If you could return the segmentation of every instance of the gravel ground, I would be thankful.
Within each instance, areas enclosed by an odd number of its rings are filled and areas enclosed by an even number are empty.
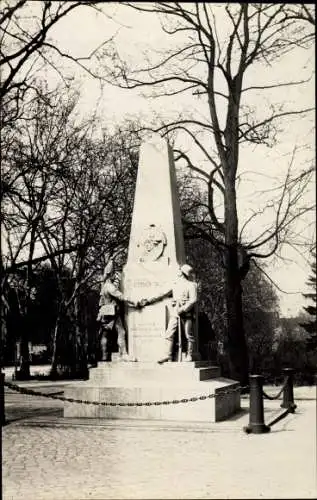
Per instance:
[[[291,414],[272,427],[271,434],[247,435],[241,430],[249,415],[244,414],[241,419],[214,424],[207,428],[183,425],[178,428],[158,425],[152,427],[144,425],[125,426],[114,422],[110,425],[73,425],[64,426],[52,425],[49,421],[43,426],[28,426],[26,419],[5,426],[2,433],[3,471],[3,500],[49,500],[123,499],[270,498],[315,498],[317,494],[316,479],[316,402],[308,400],[299,403],[295,414]],[[8,411],[16,405],[20,395],[7,396]],[[37,398],[39,408],[44,411],[43,399]],[[20,401],[24,409],[28,407],[27,397]],[[277,402],[268,402],[267,407],[276,409]],[[47,408],[61,413],[60,403],[54,408]],[[35,403],[31,396],[30,408],[35,411]]]

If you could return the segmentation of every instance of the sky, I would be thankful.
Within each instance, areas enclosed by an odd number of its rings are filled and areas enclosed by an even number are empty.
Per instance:
[[[254,210],[262,211],[261,216],[254,218],[243,233],[245,241],[253,240],[264,229],[272,224],[273,211],[267,207],[275,188],[282,183],[296,144],[297,150],[293,166],[294,172],[299,171],[315,158],[314,127],[314,113],[303,118],[282,120],[278,123],[279,139],[274,148],[248,145],[241,148],[239,167],[238,202],[240,229]],[[162,33],[159,15],[145,15],[126,8],[115,1],[101,7],[106,16],[85,7],[78,9],[56,26],[52,36],[59,46],[75,56],[87,55],[104,40],[113,37],[120,55],[128,60],[133,67],[144,63],[145,51],[152,55],[154,50],[167,50],[175,40]],[[74,77],[74,86],[80,82],[82,94],[80,104],[83,117],[97,109],[100,124],[110,128],[137,117],[146,123],[158,116],[170,117],[181,112],[190,113],[203,117],[206,113],[206,107],[202,99],[184,97],[180,95],[172,98],[153,99],[142,95],[140,91],[123,90],[111,85],[104,85],[102,90],[97,81],[72,64],[58,62],[66,75]],[[296,50],[273,67],[257,66],[256,71],[251,69],[246,83],[256,85],[291,80],[311,78],[309,82],[300,88],[289,87],[269,92],[264,96],[263,92],[254,92],[249,95],[246,104],[257,107],[257,112],[265,114],[267,106],[274,102],[286,102],[295,109],[313,107],[315,103],[314,49],[308,51]],[[283,260],[274,257],[265,263],[265,270],[281,290],[276,290],[280,300],[281,315],[296,315],[305,304],[302,295],[308,289],[305,285],[310,269],[303,252],[286,247],[282,251]],[[315,213],[298,221],[295,231],[306,241],[315,241]],[[225,41],[227,34],[227,25],[223,13],[223,4],[212,4],[216,15],[218,31]],[[58,75],[48,68],[44,72],[44,77],[52,87],[59,81]],[[303,203],[315,203],[314,178]],[[37,8],[36,3],[29,2],[28,7],[30,12]],[[198,162],[202,168],[209,168],[197,157]],[[103,69],[101,64],[97,70],[102,74]]]

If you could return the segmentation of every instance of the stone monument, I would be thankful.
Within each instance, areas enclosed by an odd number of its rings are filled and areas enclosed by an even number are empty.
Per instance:
[[[65,397],[100,402],[136,403],[175,400],[209,394],[214,397],[185,404],[116,406],[91,405],[65,402],[64,417],[75,417],[120,419],[153,419],[199,421],[216,421],[224,419],[240,408],[240,394],[238,382],[220,377],[219,368],[206,361],[198,359],[197,350],[193,354],[193,362],[169,362],[162,365],[157,363],[164,350],[164,336],[168,321],[171,285],[180,267],[186,263],[179,202],[177,192],[175,169],[172,150],[166,141],[157,134],[141,146],[127,262],[123,270],[123,295],[133,304],[147,303],[142,307],[126,306],[126,322],[128,333],[129,362],[100,362],[97,367],[90,370],[89,381],[75,383],[66,387]]]
[[[139,166],[137,180],[127,263],[123,271],[123,293],[134,301],[151,298],[168,291],[177,273],[178,268],[186,262],[180,210],[177,191],[173,153],[167,142],[157,135],[153,135],[150,141],[142,144],[140,151]],[[126,319],[128,334],[129,356],[139,361],[157,361],[159,353],[163,351],[164,334],[167,324],[169,298],[164,298],[141,309],[128,308]]]

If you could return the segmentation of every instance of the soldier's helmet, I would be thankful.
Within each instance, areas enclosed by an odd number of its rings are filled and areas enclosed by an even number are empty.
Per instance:
[[[189,277],[189,276],[193,270],[193,269],[190,265],[186,264],[182,265],[180,269],[182,273],[183,274],[187,277]]]

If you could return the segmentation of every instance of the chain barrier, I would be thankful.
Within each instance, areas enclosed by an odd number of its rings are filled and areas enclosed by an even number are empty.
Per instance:
[[[293,377],[294,369],[290,368],[284,368],[283,370],[285,378],[283,385],[277,394],[273,396],[266,393],[263,389],[263,383],[264,377],[260,375],[249,375],[250,383],[250,403],[249,424],[243,429],[247,433],[255,433],[257,434],[269,432],[272,426],[284,418],[290,413],[294,413],[297,406],[294,402],[293,385]],[[270,400],[275,400],[279,398],[283,392],[283,400],[280,406],[285,409],[282,413],[275,418],[267,425],[265,424],[264,417],[264,409],[263,398],[266,398]]]
[[[184,398],[177,400],[169,400],[146,402],[129,402],[125,403],[117,402],[107,402],[103,401],[101,402],[68,398],[59,395],[60,393],[51,394],[46,394],[39,391],[35,391],[31,389],[24,388],[8,382],[4,382],[4,386],[16,392],[23,394],[44,397],[65,402],[101,406],[109,406],[114,407],[121,406],[127,407],[154,406],[176,404],[200,401],[201,400],[211,399],[219,396],[221,397],[227,394],[238,392],[248,388],[249,386],[239,387],[230,390],[218,392],[217,394],[210,394],[197,396],[189,398]]]
[[[274,396],[269,395],[262,389],[262,393],[264,397],[270,400],[275,400],[279,398],[283,392],[287,384],[287,380],[286,380],[278,393]]]

